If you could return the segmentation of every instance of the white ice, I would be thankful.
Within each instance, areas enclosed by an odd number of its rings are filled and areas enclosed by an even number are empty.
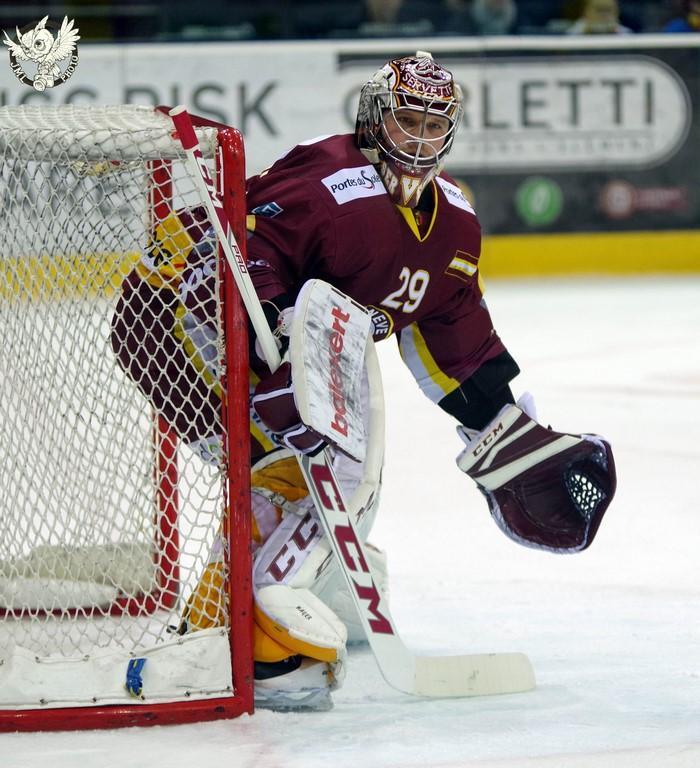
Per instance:
[[[348,679],[329,714],[279,714],[266,712],[218,723],[81,733],[7,734],[0,736],[1,768],[151,768],[155,766],[211,768],[589,768],[694,768],[700,764],[700,447],[700,277],[567,281],[493,282],[486,294],[497,329],[523,369],[513,388],[535,394],[541,420],[560,430],[598,432],[610,439],[615,450],[619,482],[617,495],[591,549],[576,556],[556,556],[519,548],[499,532],[470,480],[457,470],[453,461],[460,448],[452,422],[418,392],[390,340],[380,346],[387,403],[387,459],[381,512],[371,539],[389,552],[393,616],[406,643],[416,651],[455,653],[517,650],[529,654],[539,683],[533,693],[479,699],[424,701],[395,692],[383,682],[368,649],[351,651]]]

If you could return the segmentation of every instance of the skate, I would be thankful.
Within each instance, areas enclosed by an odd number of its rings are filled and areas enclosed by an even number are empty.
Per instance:
[[[330,711],[333,707],[331,692],[339,686],[340,681],[338,676],[344,664],[344,659],[332,664],[315,660],[301,655],[295,655],[279,662],[255,662],[254,667],[255,686],[254,691],[255,708],[277,711]]]

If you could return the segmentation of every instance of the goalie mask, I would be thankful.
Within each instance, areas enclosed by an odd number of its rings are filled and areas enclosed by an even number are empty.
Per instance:
[[[414,56],[391,60],[383,67],[363,86],[360,96],[356,128],[356,142],[361,151],[378,169],[388,193],[395,202],[402,206],[415,207],[424,189],[439,172],[452,145],[462,112],[462,94],[451,73],[435,62],[429,53],[420,51]]]

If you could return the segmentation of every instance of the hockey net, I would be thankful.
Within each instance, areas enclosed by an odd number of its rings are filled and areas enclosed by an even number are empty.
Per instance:
[[[203,443],[214,441],[219,449],[207,452],[182,436],[174,424],[179,418],[197,423],[199,402],[182,397],[182,413],[164,412],[116,359],[113,334],[115,318],[126,325],[136,320],[120,299],[125,279],[163,257],[175,264],[185,258],[186,234],[171,229],[172,212],[193,209],[199,202],[167,115],[143,107],[62,107],[0,108],[0,221],[0,534],[0,730],[95,727],[172,722],[232,716],[252,709],[251,659],[246,324],[236,293],[213,235],[200,220],[197,238],[208,240],[216,287],[208,298],[209,329],[206,341],[206,368],[199,383],[214,393],[209,402],[220,403]],[[236,130],[207,126],[196,129],[205,157],[224,194],[226,208],[240,242],[244,242],[244,158],[241,138]],[[215,542],[221,553],[225,585],[210,594],[218,625],[198,632],[177,633],[183,612],[204,571]],[[146,338],[139,349],[145,367],[168,368],[168,348]],[[141,699],[126,689],[128,664],[140,659]]]

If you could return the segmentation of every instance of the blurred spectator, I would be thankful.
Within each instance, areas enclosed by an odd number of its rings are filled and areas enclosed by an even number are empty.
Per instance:
[[[566,31],[570,34],[626,34],[633,31],[620,23],[620,14],[617,0],[585,0],[581,15]]]
[[[518,11],[514,0],[461,0],[444,0],[448,11],[445,23],[441,31],[446,34],[477,36],[508,35],[517,33],[517,19]]]
[[[674,33],[679,33],[700,32],[700,0],[685,0],[682,4],[682,15],[672,19],[663,27],[663,32]]]
[[[435,19],[435,4],[418,0],[364,0],[364,17],[357,25],[357,34],[361,37],[424,36],[434,34],[436,30]]]
[[[380,23],[396,23],[401,7],[404,3],[403,0],[365,0],[366,11],[368,20]]]

